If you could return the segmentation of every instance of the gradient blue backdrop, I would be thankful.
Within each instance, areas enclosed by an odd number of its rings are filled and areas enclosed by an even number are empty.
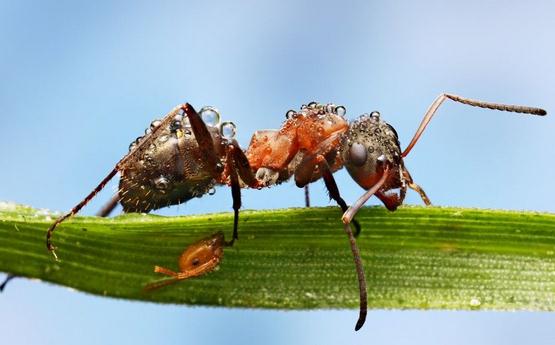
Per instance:
[[[345,104],[350,118],[377,109],[396,128],[404,145],[409,141],[427,106],[443,90],[492,101],[539,105],[554,111],[555,71],[554,63],[555,6],[552,1],[503,1],[467,0],[459,2],[426,1],[338,2],[279,1],[145,2],[0,1],[0,186],[0,199],[65,211],[77,202],[106,174],[151,121],[181,102],[219,107],[225,119],[236,122],[240,142],[246,147],[253,130],[279,127],[286,110],[313,100]],[[553,328],[555,314],[534,313],[371,311],[366,325],[359,333],[353,333],[356,311],[281,312],[157,305],[101,298],[34,281],[15,279],[0,297],[0,340],[5,344],[188,343],[198,342],[236,344],[252,342],[326,344],[344,341],[348,344],[552,344],[555,340]],[[487,111],[447,102],[405,163],[436,205],[553,211],[553,150],[555,127],[553,117],[539,118]],[[303,206],[302,191],[290,184],[267,190],[244,192],[245,208],[270,208]],[[160,212],[167,215],[230,211],[230,191],[222,187],[216,194]],[[336,175],[345,200],[352,203],[362,192],[344,171]],[[82,213],[93,214],[115,189],[115,182]],[[311,186],[316,205],[329,205],[322,183]],[[407,203],[421,203],[413,193]]]

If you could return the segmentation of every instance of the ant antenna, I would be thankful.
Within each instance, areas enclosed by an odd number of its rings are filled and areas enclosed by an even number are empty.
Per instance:
[[[359,198],[354,205],[350,206],[344,214],[342,218],[344,225],[344,229],[348,236],[353,255],[359,284],[360,304],[359,318],[355,326],[355,331],[357,331],[364,325],[367,314],[367,290],[365,274],[363,268],[359,250],[356,244],[354,236],[350,227],[350,224],[355,215],[371,196],[375,194],[383,185],[386,181],[389,175],[389,165],[386,165],[379,181]]]
[[[464,104],[472,106],[495,110],[520,113],[543,116],[547,114],[547,113],[544,109],[518,105],[513,105],[494,103],[471,99],[452,94],[444,93],[437,97],[427,110],[422,121],[413,138],[402,154],[403,158],[407,156],[418,140],[436,112],[442,103],[447,99]]]

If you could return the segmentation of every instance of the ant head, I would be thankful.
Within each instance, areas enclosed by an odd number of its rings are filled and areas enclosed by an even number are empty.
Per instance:
[[[181,255],[179,259],[179,267],[181,272],[187,272],[207,263],[215,259],[218,263],[223,256],[223,247],[225,246],[224,235],[222,232],[218,232],[208,237],[200,240],[190,245],[186,249]]]
[[[352,178],[364,189],[369,189],[378,181],[385,163],[387,163],[394,168],[399,167],[402,163],[400,145],[396,131],[392,126],[381,120],[379,112],[375,111],[370,114],[365,114],[361,116],[355,121],[350,124],[349,130],[342,136],[341,153],[344,164]]]

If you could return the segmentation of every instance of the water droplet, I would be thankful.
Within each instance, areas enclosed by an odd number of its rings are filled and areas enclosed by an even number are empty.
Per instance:
[[[154,180],[154,182],[155,188],[159,191],[164,193],[165,192],[170,188],[170,182],[166,177],[162,176],[161,176]]]
[[[182,127],[182,122],[179,120],[173,120],[170,126],[170,130],[173,132],[175,132]]]
[[[208,192],[209,195],[214,195],[216,193],[216,189],[213,187],[209,189]]]
[[[162,143],[166,142],[169,138],[169,136],[167,135],[161,135],[158,139],[157,138],[158,142]]]
[[[326,112],[329,113],[333,113],[335,108],[335,105],[334,105],[330,103],[331,104],[327,104],[326,107]]]
[[[144,138],[141,136],[139,137],[137,137],[135,141],[135,144],[139,144],[139,142]]]
[[[213,127],[219,125],[220,121],[220,113],[215,107],[209,106],[202,108],[199,113],[202,119],[205,123],[207,126],[211,126]]]
[[[234,139],[236,134],[236,127],[234,123],[232,122],[223,122],[220,128],[220,132],[223,138],[230,140]]]
[[[290,119],[294,117],[296,113],[295,111],[291,109],[292,110],[288,110],[286,113],[286,119]]]
[[[152,121],[150,125],[150,129],[153,130],[161,125],[161,120],[157,120],[159,119]]]
[[[131,151],[138,145],[134,142],[132,142],[129,146],[129,151]]]
[[[480,306],[481,304],[481,302],[479,298],[475,297],[473,297],[472,299],[471,297],[470,303],[469,303],[471,307],[476,308]]]
[[[147,135],[151,133],[153,131],[149,128],[148,128],[146,129],[145,130],[145,135]]]
[[[307,105],[305,104],[304,104],[299,108],[302,110],[303,110],[307,109]]]
[[[370,146],[368,148],[368,152],[371,153],[373,153],[375,151],[374,147]]]
[[[386,162],[386,158],[384,154],[380,155],[377,159],[380,163],[384,163]]]
[[[343,106],[337,106],[335,109],[335,113],[340,116],[345,116],[346,112],[346,108]]]
[[[370,113],[370,117],[377,120],[378,119],[380,118],[380,113],[378,111],[374,111]]]
[[[308,106],[310,108],[314,108],[316,107],[318,103],[314,101],[313,101],[309,103]]]

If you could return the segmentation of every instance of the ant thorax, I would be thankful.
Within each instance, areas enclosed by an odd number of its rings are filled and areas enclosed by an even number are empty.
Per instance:
[[[353,179],[364,189],[368,189],[377,183],[381,176],[385,164],[389,165],[391,170],[390,177],[384,185],[383,190],[387,190],[401,187],[402,180],[403,163],[398,135],[393,127],[381,119],[379,112],[375,111],[369,114],[364,114],[350,124],[348,131],[343,134],[341,142],[341,155],[344,165]]]
[[[125,212],[147,212],[160,208],[185,202],[195,197],[200,197],[210,192],[219,181],[215,180],[208,162],[203,156],[188,119],[182,110],[178,110],[171,121],[163,123],[159,120],[155,120],[145,131],[145,136],[137,138],[130,146],[130,152],[138,145],[143,149],[135,153],[133,158],[125,162],[120,170],[119,197]],[[217,110],[211,107],[204,107],[200,113],[205,118],[211,118],[213,121],[206,121],[208,130],[214,143],[215,154],[219,157],[225,157],[223,146],[222,131]],[[145,140],[149,142],[143,144]]]
[[[287,111],[285,121],[279,130],[264,130],[255,132],[248,147],[246,154],[251,167],[256,174],[257,179],[265,186],[270,186],[287,180],[298,173],[298,169],[310,159],[315,159],[317,155],[325,156],[327,162],[333,172],[342,167],[337,149],[339,145],[341,134],[348,129],[348,123],[344,116],[346,112],[345,107],[332,104],[321,104],[312,102],[307,105],[303,105],[299,111],[291,110]],[[308,178],[308,183],[321,178],[321,172],[316,167]]]

